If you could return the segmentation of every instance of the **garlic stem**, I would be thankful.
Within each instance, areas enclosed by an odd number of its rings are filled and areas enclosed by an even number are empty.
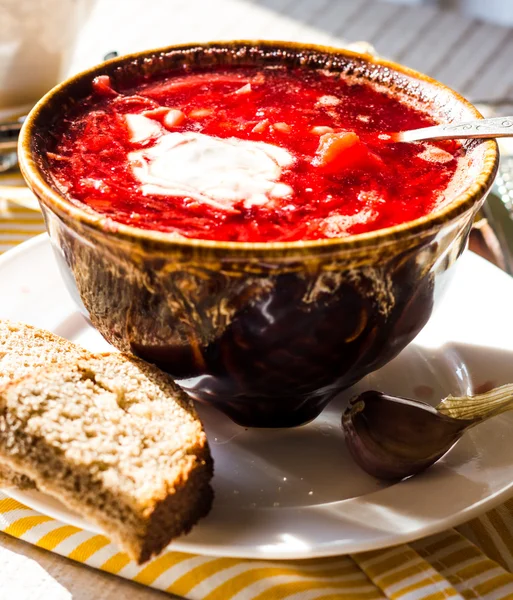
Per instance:
[[[454,397],[450,395],[440,402],[440,404],[436,407],[439,412],[447,416],[459,419],[475,420],[476,423],[488,418],[502,413],[513,408],[513,384],[507,384],[500,387],[495,388],[485,393],[479,394],[472,396]]]

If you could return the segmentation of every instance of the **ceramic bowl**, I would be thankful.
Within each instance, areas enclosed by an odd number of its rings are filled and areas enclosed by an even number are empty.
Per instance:
[[[444,202],[430,215],[392,228],[338,239],[281,243],[246,243],[172,239],[171,235],[118,224],[65,197],[53,182],[45,154],[52,141],[52,129],[63,113],[90,93],[93,77],[108,73],[115,85],[141,77],[180,69],[224,65],[281,65],[337,71],[357,81],[369,81],[410,99],[443,122],[480,118],[476,109],[456,93],[428,77],[393,63],[341,49],[290,43],[237,41],[177,46],[118,58],[76,75],[48,93],[31,112],[23,128],[20,141],[20,165],[26,181],[39,200],[53,245],[72,293],[83,306],[93,325],[119,350],[131,352],[163,368],[197,399],[211,404],[244,426],[283,427],[299,425],[316,417],[333,397],[397,355],[426,324],[458,256],[464,250],[473,219],[492,183],[498,163],[497,143],[491,140],[465,142],[463,163]]]

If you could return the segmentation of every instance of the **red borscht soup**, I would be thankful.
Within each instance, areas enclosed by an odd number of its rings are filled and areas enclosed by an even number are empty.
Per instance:
[[[48,154],[53,175],[61,191],[116,222],[187,238],[249,242],[273,242],[338,238],[388,227],[424,216],[439,205],[456,170],[461,147],[457,142],[393,144],[385,133],[433,125],[436,121],[402,99],[366,83],[350,81],[336,73],[305,69],[233,67],[183,73],[141,81],[129,88],[117,89],[106,75],[92,81],[91,95],[69,114],[57,129],[54,147]]]

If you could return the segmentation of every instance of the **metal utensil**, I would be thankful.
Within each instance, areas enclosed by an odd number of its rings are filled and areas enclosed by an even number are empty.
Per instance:
[[[22,124],[26,117],[23,116],[11,122],[0,123],[0,173],[8,171],[16,167],[18,163],[17,156],[17,143]]]
[[[14,152],[0,152],[0,173],[8,171],[15,168],[18,164],[17,153],[13,151]]]
[[[452,123],[394,133],[390,134],[390,140],[394,142],[408,142],[432,140],[466,139],[471,138],[490,138],[513,137],[513,116],[505,116],[503,117],[496,117],[460,123]]]
[[[438,461],[462,436],[467,430],[493,417],[513,408],[513,384],[509,384],[478,395],[457,397],[448,396],[435,407],[420,401],[387,395],[376,391],[368,391],[354,398],[344,413],[342,419],[346,443],[356,462],[368,473],[379,478],[397,480],[419,473]]]
[[[23,116],[11,122],[0,123],[0,152],[15,152],[17,147],[17,143],[20,131],[26,116]]]

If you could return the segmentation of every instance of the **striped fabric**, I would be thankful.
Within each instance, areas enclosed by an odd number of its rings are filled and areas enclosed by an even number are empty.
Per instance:
[[[26,240],[45,231],[44,223],[41,214],[13,203],[1,198],[1,186],[0,189],[0,254]]]
[[[498,600],[513,599],[513,500],[458,528],[406,545],[348,556],[301,561],[262,561],[212,557],[168,551],[143,566],[138,566],[104,536],[82,530],[39,513],[0,492],[0,531],[71,559],[122,577],[193,600],[376,600],[380,599],[423,600],[439,600],[447,598]],[[4,251],[45,230],[41,214],[0,199],[0,252]]]
[[[139,567],[104,536],[88,532],[47,517],[0,493],[0,530],[8,534],[92,567],[165,591],[193,600],[377,600],[386,598],[408,600],[440,600],[447,598],[498,600],[513,599],[513,575],[462,534],[452,530],[406,545],[348,556],[300,561],[262,561],[212,557],[169,551]],[[495,554],[499,551],[493,539],[499,532],[492,528],[481,541]],[[501,511],[513,508],[505,505],[481,518],[492,522]],[[480,519],[465,525],[462,529],[475,526]],[[497,554],[497,560],[503,562],[501,555]]]

